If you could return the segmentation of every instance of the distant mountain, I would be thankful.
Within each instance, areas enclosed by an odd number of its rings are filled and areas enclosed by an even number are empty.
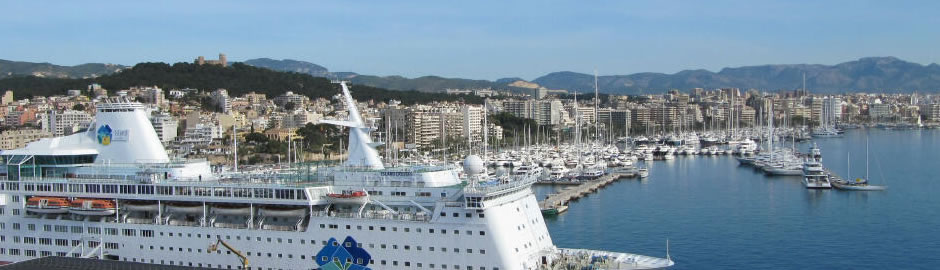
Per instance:
[[[92,78],[113,73],[128,68],[121,65],[94,63],[84,64],[73,66],[61,66],[48,63],[40,63],[0,60],[0,79],[15,76],[31,76],[51,78]]]
[[[476,80],[453,78],[446,78],[435,76],[427,76],[410,79],[400,76],[382,76],[362,75],[352,72],[331,72],[326,68],[310,62],[289,59],[277,60],[266,58],[260,58],[244,61],[245,64],[257,67],[265,68],[277,71],[292,72],[307,74],[317,77],[323,77],[333,79],[342,79],[351,81],[353,83],[375,87],[399,90],[415,90],[425,92],[442,92],[446,89],[494,88],[505,89],[508,83],[502,84],[484,80]]]
[[[293,72],[310,75],[317,77],[334,78],[334,74],[328,71],[328,69],[322,66],[310,62],[287,59],[278,60],[267,58],[260,58],[256,59],[245,60],[243,63],[252,66],[264,68],[277,71],[288,72]]]
[[[640,73],[625,75],[598,76],[598,84],[601,92],[620,94],[660,93],[672,89],[686,90],[699,87],[708,89],[713,88],[735,87],[743,89],[780,90],[800,89],[802,82],[802,73],[806,74],[807,90],[817,93],[840,93],[850,91],[865,91],[895,93],[916,91],[929,92],[940,92],[940,67],[936,64],[924,65],[908,62],[892,57],[869,57],[834,65],[810,65],[806,64],[749,66],[723,69],[717,73],[705,70],[686,70],[674,74],[652,73]],[[555,72],[538,78],[532,81],[549,89],[564,89],[584,92],[593,91],[594,79],[592,75],[572,72]]]
[[[358,75],[349,79],[354,83],[376,87],[391,89],[406,90],[415,90],[425,92],[441,92],[447,89],[475,89],[484,88],[507,89],[507,85],[501,85],[491,81],[454,78],[447,78],[435,76],[425,76],[411,79],[400,76],[387,76],[383,77],[366,75]]]
[[[940,64],[923,65],[909,62],[892,57],[869,57],[834,65],[800,64],[747,66],[722,69],[718,72],[703,70],[685,70],[674,74],[652,73],[600,76],[598,83],[601,93],[628,94],[661,93],[672,89],[687,90],[699,87],[709,89],[729,87],[766,90],[792,90],[801,87],[803,73],[805,73],[807,88],[813,93],[835,93],[864,91],[893,93],[918,91],[940,93]],[[280,60],[260,58],[244,61],[248,65],[278,71],[299,73],[319,77],[348,80],[356,84],[394,90],[415,90],[425,92],[441,92],[450,88],[461,89],[488,88],[521,92],[530,92],[533,87],[542,87],[580,92],[592,92],[594,87],[593,75],[567,71],[550,73],[529,82],[520,78],[503,78],[495,81],[429,76],[410,78],[399,76],[382,76],[362,75],[352,72],[332,72],[322,66],[308,62],[288,59]],[[92,78],[114,73],[129,67],[111,64],[87,64],[72,66],[62,66],[46,63],[35,63],[0,60],[0,79],[27,75],[48,78]]]

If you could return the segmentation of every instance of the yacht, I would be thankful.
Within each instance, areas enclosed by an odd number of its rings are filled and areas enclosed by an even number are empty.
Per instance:
[[[158,138],[142,104],[123,100],[97,103],[95,118],[86,132],[36,141],[22,148],[0,152],[7,172],[0,180],[0,239],[4,240],[0,253],[0,262],[17,262],[45,256],[69,256],[177,266],[225,269],[504,269],[554,269],[562,265],[596,269],[600,265],[618,265],[626,269],[653,269],[674,266],[673,260],[626,253],[557,247],[553,242],[531,188],[537,177],[532,174],[485,177],[481,158],[469,155],[461,168],[452,164],[390,167],[383,164],[351,95],[343,81],[341,99],[349,112],[347,120],[325,120],[321,122],[349,128],[348,158],[339,166],[325,167],[296,163],[215,170],[206,159],[170,159]],[[232,252],[214,251],[218,240]],[[457,177],[462,170],[467,177]]]
[[[805,187],[809,189],[829,189],[832,187],[829,175],[823,167],[820,149],[814,144],[810,150],[810,155],[804,163],[802,171],[803,179],[802,181]]]

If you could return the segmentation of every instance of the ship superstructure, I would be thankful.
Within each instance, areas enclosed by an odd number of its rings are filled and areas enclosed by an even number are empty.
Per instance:
[[[345,83],[341,83],[344,100],[350,114],[348,121],[326,121],[350,128],[349,157],[341,166],[326,167],[295,166],[285,172],[213,173],[206,160],[179,160],[168,158],[140,103],[122,101],[98,103],[96,119],[86,132],[34,142],[23,148],[0,153],[6,166],[6,176],[0,183],[0,261],[12,262],[45,256],[77,256],[147,263],[232,269],[240,269],[248,260],[252,269],[542,269],[554,265],[579,263],[580,258],[591,258],[588,263],[607,269],[646,269],[672,266],[672,260],[630,254],[558,248],[553,244],[531,188],[537,176],[532,174],[490,179],[467,168],[468,178],[459,177],[460,168],[454,165],[385,167],[379,156]],[[475,169],[477,158],[470,156],[467,167]],[[230,250],[216,249],[218,240]]]

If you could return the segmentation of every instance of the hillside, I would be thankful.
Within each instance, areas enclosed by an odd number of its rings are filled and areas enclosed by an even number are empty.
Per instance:
[[[456,78],[447,78],[435,76],[426,76],[415,78],[407,78],[400,76],[381,76],[363,75],[352,72],[331,72],[325,67],[309,62],[289,59],[277,60],[266,58],[259,58],[243,61],[248,65],[265,68],[277,71],[292,72],[307,74],[317,77],[348,80],[352,83],[381,88],[396,90],[415,90],[423,92],[442,92],[446,89],[474,89],[479,88],[510,89],[507,84],[483,80],[476,80]]]
[[[332,84],[329,79],[314,77],[307,74],[279,72],[234,62],[230,67],[207,65],[202,66],[189,63],[178,63],[171,65],[164,63],[142,63],[120,72],[95,78],[79,79],[45,78],[33,76],[22,76],[0,79],[0,89],[14,89],[19,97],[39,95],[45,96],[65,94],[67,89],[85,89],[90,83],[100,83],[104,88],[113,90],[145,85],[155,85],[164,89],[193,88],[204,90],[227,89],[230,95],[237,96],[253,91],[273,97],[288,91],[314,98],[329,98],[338,93],[338,85]],[[386,101],[390,99],[400,100],[405,104],[421,103],[442,100],[454,101],[461,100],[472,103],[483,103],[480,98],[472,96],[422,93],[414,91],[396,91],[361,85],[353,85],[351,89],[358,100],[369,100]]]
[[[113,73],[125,68],[125,66],[110,64],[91,63],[72,66],[61,66],[48,63],[38,63],[4,60],[0,60],[0,79],[9,77],[26,75],[51,78],[91,78]]]

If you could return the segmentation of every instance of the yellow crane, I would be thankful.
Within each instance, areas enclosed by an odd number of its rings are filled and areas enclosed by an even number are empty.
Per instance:
[[[210,244],[208,251],[210,252],[214,252],[218,250],[218,245],[221,244],[227,249],[240,258],[243,266],[242,270],[243,269],[248,269],[249,265],[249,259],[239,251],[235,249],[226,242],[222,240],[220,236],[217,236],[217,242],[214,244]]]

